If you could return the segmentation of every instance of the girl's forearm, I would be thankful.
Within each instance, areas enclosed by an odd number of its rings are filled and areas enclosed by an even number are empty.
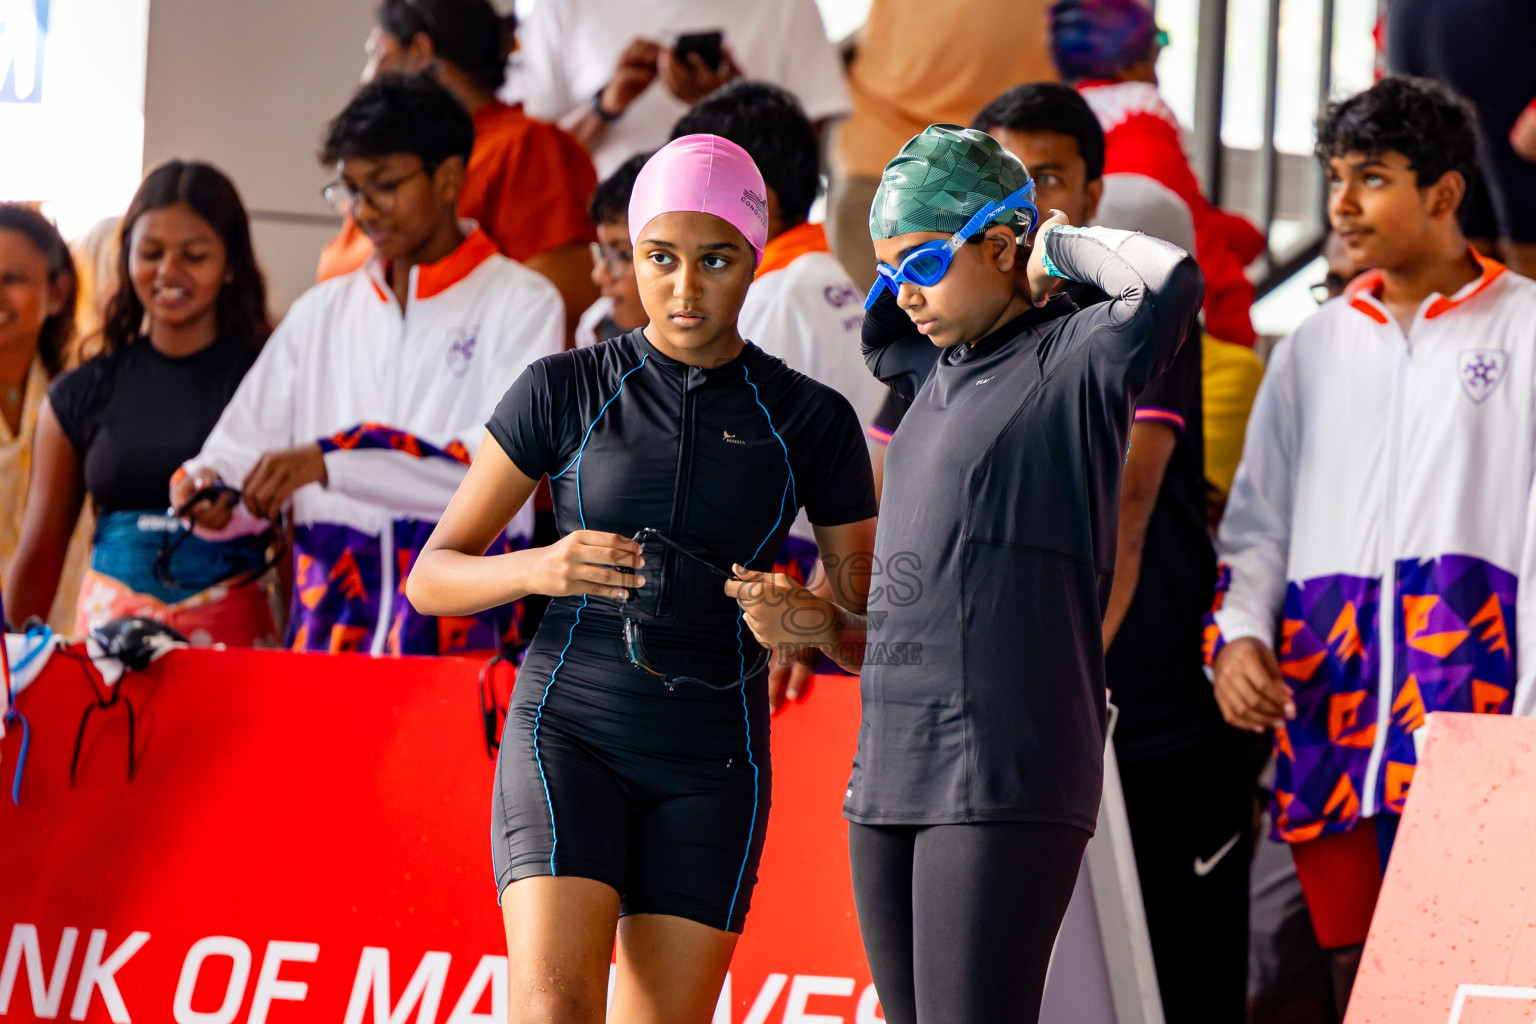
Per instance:
[[[46,620],[54,601],[67,552],[67,545],[63,546],[47,541],[36,544],[28,544],[25,537],[10,566],[10,574],[4,581],[3,605],[8,617],[18,626],[33,616]]]
[[[514,601],[538,592],[535,573],[541,548],[527,549],[491,556],[477,556],[445,548],[427,550],[419,556],[407,580],[406,595],[417,611],[424,615],[441,616],[471,615]]]
[[[867,616],[840,609],[832,649],[826,652],[840,667],[855,674],[860,672],[866,658],[867,644]]]
[[[825,617],[825,625],[799,647],[816,647],[846,670],[855,674],[859,673],[865,660],[867,645],[867,616],[847,610],[829,601],[823,601],[830,613]]]

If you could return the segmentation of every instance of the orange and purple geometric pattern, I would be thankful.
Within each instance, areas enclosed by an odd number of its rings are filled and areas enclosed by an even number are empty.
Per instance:
[[[1272,814],[1274,837],[1295,843],[1352,829],[1359,819],[1373,746],[1381,739],[1383,754],[1374,793],[1376,806],[1384,813],[1401,814],[1417,767],[1413,732],[1435,711],[1506,714],[1511,711],[1517,647],[1515,632],[1516,576],[1498,566],[1471,556],[1447,555],[1437,558],[1398,561],[1392,619],[1394,666],[1389,708],[1380,708],[1379,579],[1344,575],[1325,576],[1288,584],[1276,653],[1295,698],[1297,717],[1275,731],[1276,773]],[[1224,642],[1208,616],[1205,643],[1209,663]],[[1222,567],[1215,607],[1219,608],[1230,574]]]
[[[1217,569],[1217,576],[1211,608],[1203,618],[1202,651],[1204,663],[1208,668],[1213,668],[1217,657],[1226,642],[1215,619],[1215,613],[1221,610],[1228,590],[1231,584],[1231,567],[1225,563],[1219,563]]]
[[[404,594],[405,580],[436,524],[414,520],[397,520],[391,525],[394,544],[394,591],[382,595],[381,543],[378,537],[335,523],[304,523],[295,528],[295,578],[287,641],[290,649],[338,653],[370,650],[382,613],[390,619],[383,653],[391,655],[451,655],[482,656],[520,646],[521,601],[471,616],[435,617],[418,614]],[[502,535],[487,554],[498,554],[512,549],[510,542]]]
[[[1399,611],[1395,625],[1396,665],[1391,726],[1388,733],[1378,801],[1386,809],[1400,814],[1417,760],[1410,732],[1429,712],[1442,711],[1508,715],[1512,707],[1516,668],[1515,614],[1517,578],[1511,573],[1478,558],[1450,554],[1435,560],[1410,560],[1397,563]]]
[[[1296,843],[1318,836],[1336,824],[1341,831],[1352,827],[1359,815],[1361,789],[1376,737],[1379,652],[1377,629],[1380,586],[1376,579],[1338,575],[1289,584],[1276,654],[1286,683],[1293,689],[1297,716],[1276,731],[1275,805],[1271,808],[1276,836]]]
[[[419,458],[445,458],[467,466],[472,460],[464,444],[456,439],[442,449],[410,433],[379,423],[368,422],[360,424],[332,436],[320,438],[318,444],[323,453],[340,450],[346,451],[367,449],[400,451]]]

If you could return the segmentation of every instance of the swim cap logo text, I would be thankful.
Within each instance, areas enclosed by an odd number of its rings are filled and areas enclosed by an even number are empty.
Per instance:
[[[761,196],[748,189],[744,189],[740,200],[751,212],[756,219],[765,225],[767,224],[766,201],[765,196]]]

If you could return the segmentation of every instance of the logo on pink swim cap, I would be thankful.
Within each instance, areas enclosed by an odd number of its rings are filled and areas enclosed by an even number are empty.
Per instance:
[[[636,179],[629,205],[629,230],[632,244],[637,244],[643,228],[659,215],[674,212],[700,212],[717,216],[737,228],[751,245],[760,261],[767,238],[766,187],[758,168],[743,148],[721,137],[704,133],[680,137],[656,152],[646,163]]]

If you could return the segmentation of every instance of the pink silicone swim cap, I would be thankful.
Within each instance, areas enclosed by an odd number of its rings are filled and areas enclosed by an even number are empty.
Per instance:
[[[672,212],[700,212],[715,215],[739,229],[754,249],[759,260],[767,240],[766,187],[758,168],[744,149],[722,137],[706,134],[693,134],[676,139],[652,155],[641,170],[633,188],[628,215],[631,243],[637,243],[643,228],[657,216]]]

